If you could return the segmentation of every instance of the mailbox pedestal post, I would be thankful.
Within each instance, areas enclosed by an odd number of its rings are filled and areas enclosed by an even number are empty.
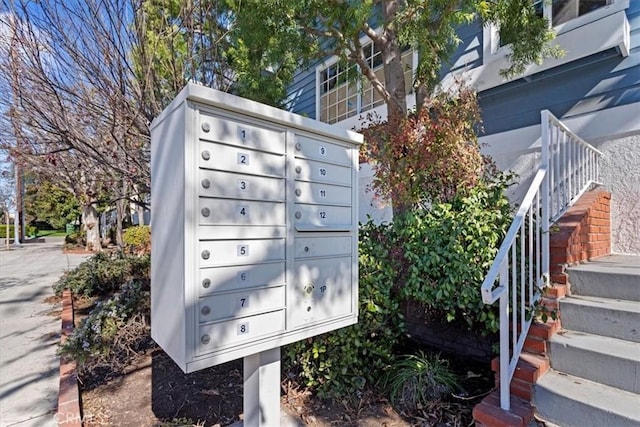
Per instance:
[[[267,427],[280,425],[280,347],[243,357],[244,377],[243,404],[244,416],[244,427]]]

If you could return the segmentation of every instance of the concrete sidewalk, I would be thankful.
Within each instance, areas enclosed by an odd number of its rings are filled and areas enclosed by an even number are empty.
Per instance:
[[[29,243],[7,250],[0,250],[0,427],[56,426],[55,414],[59,381],[59,358],[56,351],[60,336],[60,304],[52,305],[44,300],[53,295],[52,284],[56,282],[63,272],[80,264],[88,255],[64,254],[62,250],[63,238],[47,238],[45,243]]]

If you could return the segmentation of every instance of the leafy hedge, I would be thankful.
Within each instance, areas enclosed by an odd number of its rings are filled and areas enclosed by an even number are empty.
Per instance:
[[[501,176],[494,181],[477,185],[465,195],[458,195],[449,203],[439,203],[426,210],[413,210],[396,219],[395,223],[403,258],[403,275],[400,279],[402,297],[420,302],[434,319],[444,319],[448,322],[466,323],[469,329],[478,330],[483,334],[497,332],[499,326],[494,306],[485,305],[481,300],[480,287],[512,220],[510,204],[504,193],[509,181],[509,176]]]
[[[118,254],[110,254],[103,252],[95,255],[74,269],[66,273],[52,286],[56,295],[61,295],[64,289],[70,289],[74,295],[94,296],[105,295],[118,290],[122,285],[130,280],[136,280],[148,284],[150,275],[150,256],[141,257]]]
[[[389,250],[393,245],[393,229],[387,225],[377,225],[369,222],[360,228],[359,265],[359,318],[357,324],[289,345],[284,350],[285,365],[302,379],[306,386],[314,387],[319,396],[327,398],[349,395],[353,396],[378,380],[393,358],[395,347],[399,342],[403,333],[403,322],[398,299],[394,294],[394,281],[396,269]]]

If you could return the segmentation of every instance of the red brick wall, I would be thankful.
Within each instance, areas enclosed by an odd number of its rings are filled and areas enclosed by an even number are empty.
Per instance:
[[[610,193],[603,190],[594,190],[584,194],[551,228],[550,239],[550,271],[552,283],[566,284],[567,280],[564,267],[594,258],[610,254],[611,244]]]

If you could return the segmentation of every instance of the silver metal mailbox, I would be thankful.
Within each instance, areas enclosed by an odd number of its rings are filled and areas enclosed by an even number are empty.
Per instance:
[[[191,372],[231,360],[255,354],[358,322],[357,208],[358,152],[361,135],[270,107],[190,83],[151,125],[152,154],[152,336],[185,372]]]

